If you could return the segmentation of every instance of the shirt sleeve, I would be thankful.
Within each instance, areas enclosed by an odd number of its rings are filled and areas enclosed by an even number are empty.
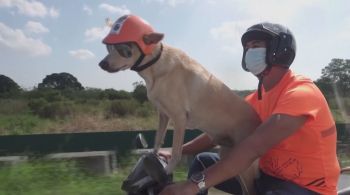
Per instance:
[[[299,85],[301,86],[294,87],[287,89],[279,99],[275,108],[273,112],[273,114],[286,114],[294,116],[302,116],[302,115],[310,117],[311,119],[315,119],[317,115],[321,108],[318,93],[312,86],[308,85]]]

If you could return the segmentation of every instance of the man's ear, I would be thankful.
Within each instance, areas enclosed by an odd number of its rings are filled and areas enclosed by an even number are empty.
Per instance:
[[[164,35],[163,33],[157,33],[153,32],[155,33],[151,33],[143,36],[143,40],[146,45],[155,44],[159,42],[163,39]]]

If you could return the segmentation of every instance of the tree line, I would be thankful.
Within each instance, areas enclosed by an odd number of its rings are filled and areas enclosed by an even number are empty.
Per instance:
[[[99,91],[101,96],[106,96],[111,99],[126,98],[132,96],[142,102],[147,100],[146,89],[142,82],[138,82],[134,83],[134,90],[130,95],[128,92],[121,90],[117,90],[111,89],[101,90],[93,88],[84,88],[80,82],[72,75],[68,73],[55,73],[46,76],[40,84],[32,90],[34,91],[39,90],[44,90],[51,89],[63,91]],[[326,67],[322,69],[322,73],[320,78],[314,81],[321,90],[325,95],[326,97],[331,98],[337,95],[341,97],[347,97],[350,92],[350,59],[336,59],[332,59]],[[14,98],[24,92],[24,90],[20,88],[18,84],[10,78],[4,75],[0,75],[0,98]]]
[[[10,78],[4,75],[0,75],[0,108],[0,115],[11,113],[19,115],[24,113],[28,113],[42,118],[53,119],[62,119],[76,115],[83,114],[88,114],[92,115],[102,111],[106,118],[115,117],[123,117],[129,115],[135,115],[143,117],[147,117],[151,115],[154,110],[148,102],[146,88],[142,82],[135,82],[133,92],[122,90],[90,88],[86,88],[71,74],[63,72],[64,73],[55,73],[48,75],[35,87],[31,90],[24,90],[14,81]],[[13,112],[10,104],[26,105],[16,113]]]
[[[12,79],[4,75],[0,75],[0,99],[27,99],[31,100],[36,99],[35,101],[30,101],[29,106],[35,107],[35,105],[40,105],[44,104],[43,101],[52,102],[59,100],[65,99],[77,101],[98,100],[128,100],[132,99],[142,104],[142,103],[147,102],[147,94],[145,85],[141,82],[134,83],[134,89],[131,93],[124,90],[88,88],[84,86],[71,74],[63,72],[64,73],[55,73],[48,75],[32,90],[24,90]],[[321,77],[314,82],[318,86],[325,96],[332,109],[342,109],[349,113],[350,113],[350,101],[348,98],[350,91],[350,59],[332,59],[330,63],[323,69],[322,68]],[[243,97],[252,91],[246,90],[244,91],[234,91]],[[343,100],[341,106],[344,108],[339,108],[339,98]]]
[[[124,90],[106,89],[104,90],[96,88],[84,88],[80,82],[72,75],[68,73],[62,72],[64,73],[54,73],[46,76],[41,83],[37,84],[39,85],[33,89],[28,91],[24,90],[14,81],[10,78],[4,75],[0,75],[0,98],[15,98],[13,99],[22,98],[33,98],[48,95],[55,93],[66,98],[71,99],[107,99],[111,100],[118,99],[129,99],[134,98],[141,103],[147,101],[147,96],[146,89],[142,82],[134,82],[134,89],[131,93]]]

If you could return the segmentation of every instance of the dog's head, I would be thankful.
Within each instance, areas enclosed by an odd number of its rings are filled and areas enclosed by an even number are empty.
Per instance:
[[[150,25],[146,21],[139,17],[134,15],[126,15],[121,17],[113,24],[112,24],[110,33],[104,38],[103,43],[107,46],[108,55],[98,64],[101,68],[109,72],[116,72],[122,70],[129,69],[141,60],[148,55],[152,55],[155,49],[157,44],[161,41],[164,35],[160,33],[156,33]]]

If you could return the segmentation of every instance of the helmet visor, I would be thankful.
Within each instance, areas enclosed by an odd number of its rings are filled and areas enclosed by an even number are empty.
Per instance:
[[[281,25],[277,24],[267,23],[262,23],[263,30],[264,29],[272,35],[278,36],[281,32],[287,33],[287,29]]]
[[[130,58],[132,56],[131,45],[130,43],[124,43],[120,44],[108,44],[106,45],[108,53],[112,53],[116,51],[120,54],[119,55],[125,58]]]

